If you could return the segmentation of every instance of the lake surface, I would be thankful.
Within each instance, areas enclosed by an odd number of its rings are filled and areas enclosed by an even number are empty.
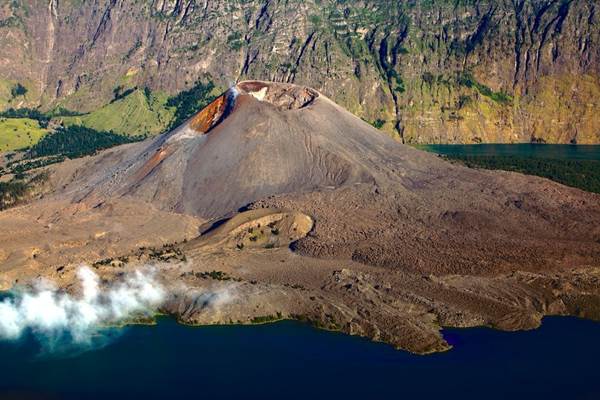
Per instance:
[[[511,156],[562,159],[595,160],[600,160],[600,145],[572,145],[550,144],[486,144],[464,145],[446,145],[442,144],[438,145],[437,144],[417,146],[419,148],[440,154],[449,155],[493,156]]]
[[[303,324],[289,321],[257,326],[184,327],[169,319],[161,319],[156,327],[136,326],[123,329],[113,342],[101,348],[68,356],[42,352],[36,341],[29,337],[16,343],[0,342],[0,398],[26,399],[31,398],[109,399],[118,398],[207,398],[374,399],[600,399],[600,323],[570,318],[545,318],[542,329],[527,332],[507,333],[482,328],[445,330],[445,337],[456,347],[449,352],[427,356],[418,356],[359,338],[317,330]]]

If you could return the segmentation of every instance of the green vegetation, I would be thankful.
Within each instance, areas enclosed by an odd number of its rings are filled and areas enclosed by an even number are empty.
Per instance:
[[[12,97],[24,96],[27,92],[27,90],[24,86],[19,83],[16,84],[16,85],[11,88],[11,93]]]
[[[125,89],[118,87],[114,92],[114,98],[110,103],[88,114],[73,116],[64,116],[59,118],[65,126],[80,125],[100,131],[111,131],[119,134],[131,136],[153,136],[166,131],[176,111],[167,105],[168,97],[165,93],[153,92],[147,89]]]
[[[22,23],[20,19],[16,16],[12,15],[7,18],[0,20],[0,28],[11,27],[17,27]]]
[[[20,106],[31,101],[31,100],[36,98],[38,94],[37,90],[38,90],[32,82],[27,80],[24,80],[20,82],[0,77],[0,110],[3,110],[9,107]]]
[[[181,248],[177,247],[175,243],[164,244],[160,249],[151,248],[147,249],[148,251],[148,257],[152,260],[156,260],[160,262],[173,262],[171,261],[179,262],[183,262],[187,261],[187,257],[183,252]]]
[[[283,318],[281,313],[279,312],[278,311],[276,315],[270,315],[258,316],[251,319],[251,323],[256,324],[261,324],[273,322],[281,320]]]
[[[565,185],[574,187],[591,192],[600,193],[600,161],[594,160],[572,160],[541,158],[531,158],[515,156],[482,156],[460,155],[459,154],[443,156],[448,159],[459,161],[472,168],[482,168],[487,169],[513,171],[547,178]]]
[[[460,95],[459,98],[457,106],[458,109],[461,109],[471,104],[472,103],[472,99],[470,96],[466,95]]]
[[[394,91],[399,93],[403,93],[406,91],[406,87],[404,82],[402,78],[395,69],[391,69],[387,71],[387,75],[388,81],[389,81],[391,85],[394,80],[395,82]]]
[[[57,156],[52,156],[33,159],[28,159],[11,162],[7,164],[8,173],[16,174],[14,175],[18,176],[22,176],[25,172],[42,167],[56,163],[64,161],[65,157],[62,155],[55,155]],[[0,168],[0,176],[4,173]]]
[[[67,109],[61,106],[59,106],[54,109],[44,114],[42,114],[49,118],[63,117],[72,116],[81,116],[86,114]]]
[[[0,117],[0,152],[11,151],[28,147],[36,143],[47,134],[47,130],[42,127],[38,121],[28,118],[8,118]]]
[[[431,87],[437,80],[436,76],[429,72],[424,72],[421,77],[423,81],[424,82]]]
[[[460,85],[475,89],[484,96],[489,98],[494,101],[498,103],[505,104],[511,103],[513,99],[511,96],[503,92],[494,92],[491,88],[476,81],[471,73],[467,72],[463,72],[458,78],[458,82]]]
[[[378,119],[371,121],[364,118],[362,118],[362,120],[377,129],[380,129],[385,125],[386,121],[382,119]]]
[[[380,129],[384,126],[385,122],[385,120],[381,119],[377,119],[369,124],[373,125],[372,126],[378,129]]]
[[[105,131],[98,131],[82,126],[71,126],[63,128],[59,128],[52,134],[46,136],[40,141],[32,147],[29,153],[31,157],[40,157],[62,155],[71,158],[81,157],[87,155],[93,154],[100,150],[134,141],[137,139]]]
[[[93,263],[92,267],[97,268],[103,266],[121,267],[133,260],[149,260],[162,263],[171,262],[186,262],[187,259],[181,248],[177,247],[175,243],[168,243],[160,248],[150,247],[140,247],[136,253],[117,257],[111,257],[99,260]],[[193,273],[189,272],[186,272],[181,275],[182,277]]]
[[[42,172],[33,176],[21,175],[13,177],[10,181],[4,182],[0,182],[0,210],[3,210],[18,204],[33,193],[36,187],[46,181],[48,177],[47,172]]]
[[[156,93],[147,88],[142,89],[119,87],[115,88],[113,101],[90,113],[82,114],[59,107],[47,113],[43,113],[36,109],[24,108],[10,108],[0,113],[0,152],[18,150],[33,147],[28,155],[29,159],[39,157],[55,156],[51,162],[59,162],[58,156],[73,158],[93,154],[99,150],[137,140],[141,138],[158,134],[178,126],[216,98],[213,82],[199,82],[191,88],[172,97],[160,92]],[[50,160],[35,160],[22,165],[25,170],[49,164]],[[48,126],[51,120],[56,124],[65,125],[50,135]],[[15,91],[21,93],[26,89],[15,86]]]
[[[0,113],[0,118],[26,118],[36,120],[42,128],[47,128],[50,119],[49,115],[42,113],[37,110],[29,108],[18,108],[20,109],[9,108],[9,109]]]
[[[202,278],[208,278],[216,280],[227,280],[231,279],[227,276],[227,274],[221,271],[214,271],[214,270],[210,272],[204,272],[197,274]]]
[[[211,279],[221,281],[233,281],[240,282],[241,279],[229,276],[228,274],[222,271],[213,271],[207,272],[197,272],[189,271],[181,274],[182,277],[189,276],[193,276],[199,279]]]
[[[307,323],[319,329],[337,331],[341,330],[341,326],[336,322],[330,314],[328,314],[322,319],[314,319],[303,314],[291,314],[289,319],[291,319]],[[315,296],[310,296],[310,300],[315,300]]]
[[[322,22],[322,18],[319,15],[313,14],[309,16],[308,19],[311,24],[313,28],[317,28],[321,26]]]
[[[4,80],[0,78],[0,110],[6,108],[9,104],[12,99],[11,90],[12,86],[10,82],[6,80]]]
[[[136,138],[156,135],[178,126],[215,99],[215,86],[210,82],[199,82],[191,88],[172,97],[160,92],[153,92],[147,88],[142,89],[119,86],[113,90],[114,97],[109,103],[90,113],[82,114],[59,107],[46,113],[30,108],[8,109],[0,113],[0,152],[24,149],[34,145],[49,132],[47,128],[50,121],[63,125],[64,129],[59,128],[59,134],[43,144],[42,146],[59,139],[69,148],[67,156],[73,157],[90,154],[109,145],[116,145],[132,141],[132,139],[117,138],[117,134]],[[83,135],[73,139],[72,143],[66,144],[65,132]],[[18,84],[10,89],[15,93],[27,93],[27,88]],[[93,130],[100,132],[100,137],[92,143],[90,134]],[[47,152],[39,146],[38,151]],[[83,126],[90,130],[82,131]],[[57,146],[56,142],[51,146]]]
[[[153,136],[174,128],[180,125],[216,98],[214,93],[215,87],[211,82],[204,83],[199,81],[191,88],[171,97],[161,92],[154,92],[147,88],[142,89],[119,86],[113,90],[113,98],[110,103],[90,113],[82,115],[64,115],[67,113],[60,113],[60,119],[64,125],[80,125],[100,131],[110,131],[120,134],[131,136]]]
[[[240,50],[243,46],[242,36],[240,32],[236,31],[232,32],[227,38],[227,42],[232,50],[236,50],[234,51]]]
[[[177,95],[169,98],[166,104],[169,107],[174,107],[175,109],[174,117],[171,122],[169,128],[172,129],[182,124],[197,112],[212,102],[217,97],[214,92],[215,88],[214,84],[210,81],[206,83],[199,81],[191,88],[181,92]]]
[[[111,103],[124,98],[133,93],[136,89],[137,91],[137,87],[131,88],[126,88],[122,86],[117,86],[117,87],[113,89],[113,99],[109,102]]]
[[[12,180],[8,182],[0,182],[0,210],[4,210],[17,202],[21,198],[26,194],[27,190],[27,186],[25,182],[21,180]]]

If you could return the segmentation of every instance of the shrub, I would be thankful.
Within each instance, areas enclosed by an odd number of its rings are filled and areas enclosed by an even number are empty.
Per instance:
[[[489,98],[494,101],[502,104],[506,104],[512,102],[512,97],[504,92],[494,92],[491,88],[476,81],[470,72],[464,72],[460,74],[457,80],[458,84],[469,88],[473,88],[477,90],[482,95]]]
[[[377,129],[381,129],[384,125],[385,124],[385,120],[381,119],[376,119],[370,124]]]
[[[11,88],[11,93],[12,97],[24,96],[27,92],[28,91],[24,86],[19,83],[16,84],[16,85]]]

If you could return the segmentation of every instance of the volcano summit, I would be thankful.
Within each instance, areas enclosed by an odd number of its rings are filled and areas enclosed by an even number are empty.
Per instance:
[[[179,128],[155,138],[110,149],[92,157],[67,161],[49,169],[53,190],[32,203],[0,213],[0,242],[7,244],[0,251],[1,286],[5,289],[43,277],[75,293],[77,265],[87,261],[107,283],[144,264],[155,263],[158,278],[170,294],[160,309],[187,323],[252,323],[284,318],[304,319],[323,327],[369,337],[421,354],[449,348],[439,331],[442,326],[462,327],[484,325],[506,330],[529,329],[540,325],[543,315],[575,315],[600,319],[600,197],[543,179],[514,173],[470,169],[398,143],[312,89],[296,85],[247,80],[235,85]],[[212,292],[222,301],[205,301]]]

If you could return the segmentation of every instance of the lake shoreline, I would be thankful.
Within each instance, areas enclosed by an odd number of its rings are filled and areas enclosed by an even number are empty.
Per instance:
[[[453,350],[424,357],[396,350],[391,346],[362,338],[322,331],[299,322],[290,321],[248,326],[205,326],[201,329],[189,329],[170,318],[160,317],[159,323],[154,327],[132,326],[107,346],[71,357],[37,357],[27,343],[14,347],[0,342],[0,371],[0,397],[8,393],[19,399],[28,394],[65,399],[124,397],[164,398],[176,390],[178,396],[202,396],[224,398],[255,397],[278,398],[285,388],[296,388],[285,397],[294,399],[323,397],[357,399],[402,396],[436,399],[442,395],[476,400],[485,392],[488,399],[532,399],[591,398],[600,392],[600,381],[596,364],[600,349],[589,344],[600,334],[600,323],[571,317],[547,317],[539,330],[512,333],[486,328],[453,328],[445,330],[445,335],[453,344]]]

